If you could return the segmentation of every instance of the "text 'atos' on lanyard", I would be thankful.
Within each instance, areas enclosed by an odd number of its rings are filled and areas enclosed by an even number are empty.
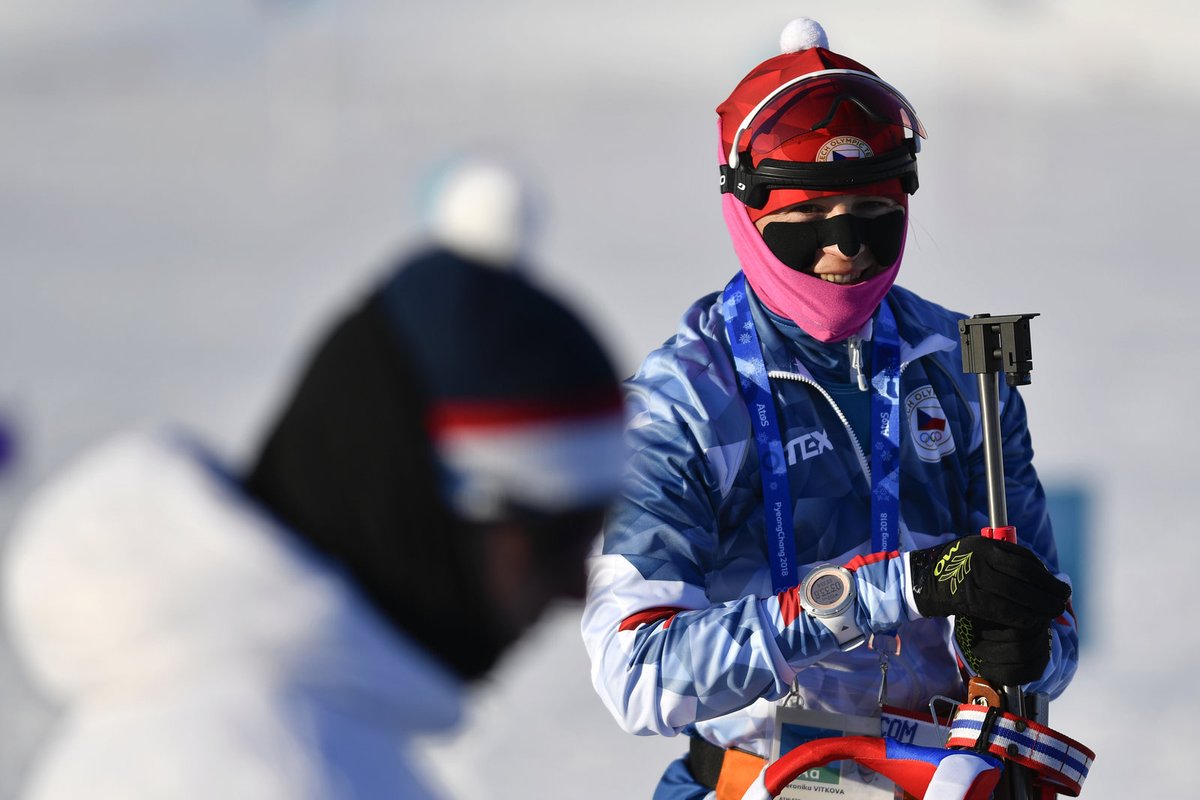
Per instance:
[[[732,350],[742,396],[752,422],[762,481],[764,521],[771,567],[773,592],[778,593],[798,584],[792,514],[792,501],[780,426],[760,342],[750,308],[744,273],[738,272],[725,288],[721,299],[727,334]],[[889,306],[883,301],[876,319],[872,342],[875,373],[872,379],[871,478],[872,552],[888,552],[896,547],[898,540],[899,510],[899,393],[900,355],[898,328]]]

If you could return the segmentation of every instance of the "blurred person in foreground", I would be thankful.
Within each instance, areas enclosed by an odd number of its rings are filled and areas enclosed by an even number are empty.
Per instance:
[[[473,161],[450,173],[435,204],[432,248],[402,263],[320,341],[247,474],[229,472],[196,443],[174,433],[128,434],[90,451],[38,493],[19,519],[3,566],[7,620],[30,673],[63,710],[26,785],[29,800],[80,798],[423,798],[433,795],[405,748],[414,735],[447,731],[458,725],[465,685],[485,674],[555,598],[583,596],[585,555],[614,491],[623,457],[620,386],[606,353],[577,316],[517,271],[525,206],[522,189],[509,171]]]
[[[893,284],[901,264],[923,128],[907,99],[868,68],[831,50],[821,26],[805,18],[786,26],[780,54],[753,68],[719,107],[723,212],[741,268],[722,293],[708,294],[687,310],[677,334],[648,357],[628,385],[632,477],[605,525],[603,552],[593,560],[583,626],[596,689],[620,724],[634,734],[687,735],[687,755],[667,767],[655,798],[741,797],[780,740],[783,707],[864,717],[879,713],[880,703],[922,712],[935,695],[964,698],[964,673],[1057,696],[1076,672],[1077,637],[1042,490],[1034,469],[1025,409],[1017,391],[1003,384],[1000,398],[1009,509],[1023,546],[985,538],[987,486],[974,376],[962,374],[956,314]]]

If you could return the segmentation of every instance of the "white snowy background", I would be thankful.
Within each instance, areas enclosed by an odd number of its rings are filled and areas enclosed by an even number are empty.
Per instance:
[[[489,148],[521,164],[546,198],[537,255],[543,274],[603,330],[626,371],[668,334],[691,299],[721,286],[735,268],[716,196],[715,108],[745,71],[774,52],[779,29],[795,15],[822,20],[835,48],[865,62],[908,94],[929,129],[901,283],[967,313],[1034,311],[1035,383],[1025,391],[1042,473],[1048,483],[1086,483],[1093,495],[1086,643],[1079,678],[1052,710],[1052,723],[1099,752],[1085,798],[1194,797],[1197,698],[1193,677],[1200,651],[1194,589],[1200,546],[1196,522],[1197,297],[1200,263],[1195,187],[1200,186],[1200,49],[1193,44],[1200,14],[1193,0],[928,0],[918,3],[673,0],[410,2],[371,0],[5,0],[0,5],[0,415],[19,432],[20,460],[0,477],[0,532],[30,489],[86,443],[132,424],[174,420],[196,431],[235,464],[247,458],[312,338],[396,253],[417,243],[420,187],[440,161],[466,148]],[[594,696],[578,631],[578,606],[557,609],[480,693],[465,734],[430,746],[430,767],[456,797],[545,798],[645,797],[683,742],[624,735]],[[8,797],[53,714],[26,685],[0,639],[0,797]]]

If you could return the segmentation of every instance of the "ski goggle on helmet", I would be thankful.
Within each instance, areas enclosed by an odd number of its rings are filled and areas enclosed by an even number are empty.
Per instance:
[[[721,191],[735,196],[750,209],[761,210],[751,217],[764,216],[771,192],[778,190],[796,190],[830,193],[863,193],[873,188],[880,194],[890,194],[898,190],[912,195],[918,187],[916,157],[926,133],[913,108],[900,92],[871,72],[845,68],[828,68],[802,74],[782,83],[752,107],[735,130],[721,169]]]

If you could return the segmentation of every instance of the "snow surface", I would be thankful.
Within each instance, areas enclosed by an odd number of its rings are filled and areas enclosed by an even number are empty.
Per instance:
[[[833,44],[903,88],[929,129],[902,283],[963,312],[1036,312],[1034,384],[1025,391],[1043,476],[1049,484],[1084,482],[1095,495],[1090,607],[1080,676],[1051,712],[1054,726],[1098,750],[1085,798],[1189,797],[1197,697],[1185,689],[1200,642],[1192,611],[1194,566],[1200,559],[1194,512],[1197,374],[1195,186],[1200,185],[1200,51],[1192,43],[1200,14],[1191,0],[1017,0],[837,3],[612,0],[587,6],[544,0],[405,4],[375,0],[5,0],[0,11],[0,414],[16,424],[21,461],[0,476],[0,530],[5,529],[27,491],[79,448],[107,432],[148,420],[180,420],[236,462],[248,456],[315,332],[397,253],[417,243],[420,187],[442,159],[468,148],[487,148],[521,163],[544,192],[543,274],[601,326],[627,371],[670,332],[689,301],[722,285],[734,268],[715,190],[715,108],[742,74],[773,52],[782,25],[800,14],[821,20]],[[575,605],[557,609],[480,692],[471,727],[455,740],[430,744],[430,766],[456,797],[644,797],[683,742],[622,734],[591,690]],[[0,644],[0,797],[10,794],[51,713],[29,690]]]

